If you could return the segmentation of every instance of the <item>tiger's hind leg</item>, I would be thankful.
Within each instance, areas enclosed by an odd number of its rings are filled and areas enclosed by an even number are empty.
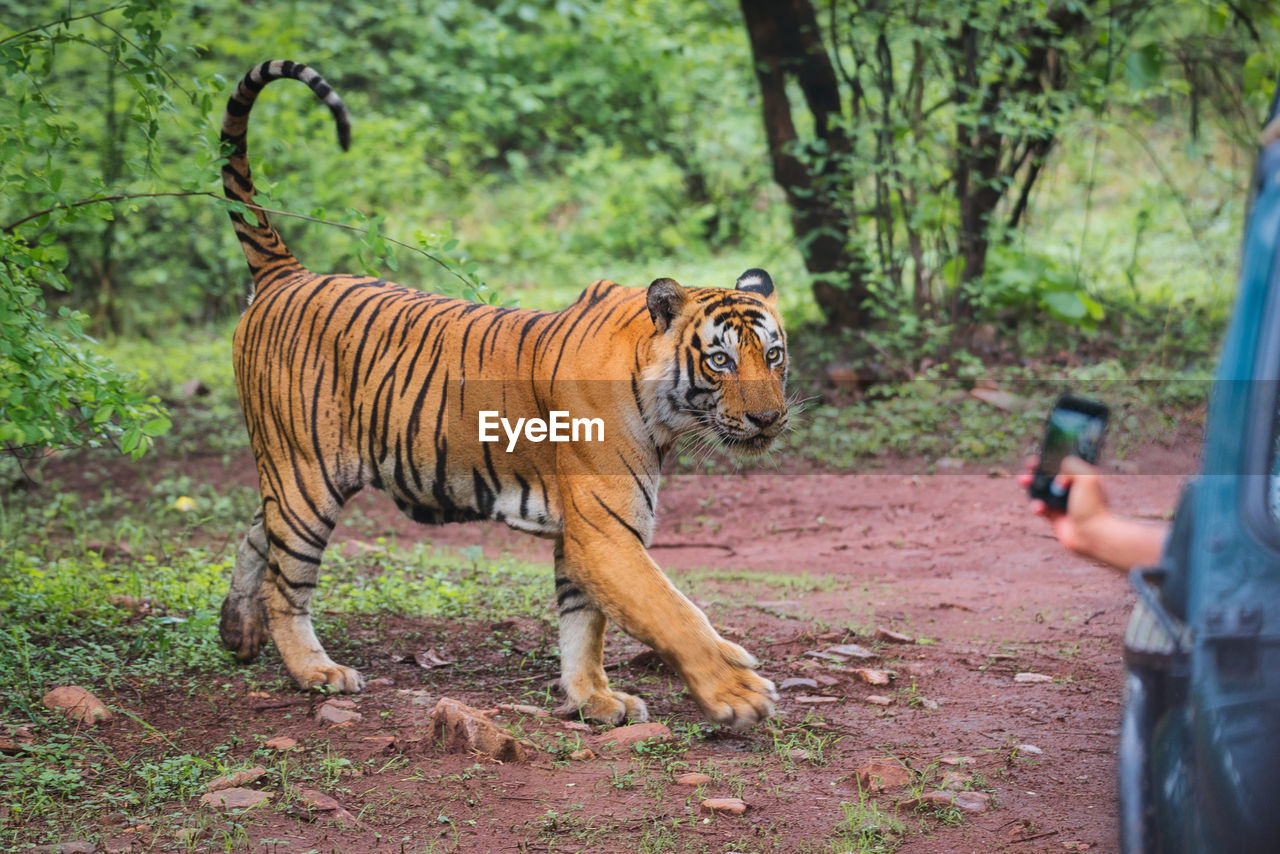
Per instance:
[[[555,548],[555,573],[556,595],[559,614],[559,643],[561,659],[561,673],[560,684],[567,700],[555,710],[557,715],[566,716],[581,714],[584,718],[610,724],[618,724],[628,719],[641,722],[649,720],[646,705],[639,697],[610,689],[603,665],[603,657],[606,616],[568,579],[563,570],[563,540],[557,540]]]
[[[269,637],[264,603],[261,594],[262,583],[268,560],[268,542],[265,527],[263,510],[261,505],[256,512],[238,550],[229,592],[222,605],[219,626],[219,634],[224,646],[235,653],[237,660],[247,662],[256,658]]]
[[[316,636],[311,622],[310,605],[317,583],[322,553],[334,528],[336,516],[343,502],[329,494],[323,501],[313,496],[285,493],[264,500],[265,529],[269,545],[262,594],[270,635],[292,677],[301,688],[353,693],[363,690],[365,680],[356,670],[336,663],[328,656]]]

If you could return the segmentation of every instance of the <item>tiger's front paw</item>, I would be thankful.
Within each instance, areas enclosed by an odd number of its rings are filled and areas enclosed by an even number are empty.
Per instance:
[[[757,660],[737,644],[718,639],[715,655],[705,662],[695,662],[685,670],[686,681],[693,696],[709,719],[736,729],[745,729],[772,716],[778,695],[772,682],[760,676],[752,669],[759,665]]]
[[[571,697],[554,711],[557,716],[569,718],[580,715],[585,719],[611,725],[617,725],[629,720],[636,722],[646,722],[648,718],[647,707],[643,700],[635,696],[610,689],[602,689],[578,701]]]
[[[291,669],[291,674],[299,687],[305,690],[325,690],[336,693],[360,693],[365,685],[365,680],[357,670],[326,660],[306,666],[295,671]]]
[[[247,662],[255,659],[269,638],[264,607],[261,601],[255,598],[234,598],[228,595],[221,608],[219,626],[219,634],[224,647],[234,652],[236,659],[242,662]]]

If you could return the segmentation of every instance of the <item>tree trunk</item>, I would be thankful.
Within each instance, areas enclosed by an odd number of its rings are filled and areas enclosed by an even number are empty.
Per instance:
[[[864,329],[871,323],[867,305],[872,296],[865,282],[866,266],[848,246],[851,225],[843,203],[847,189],[841,186],[837,167],[852,151],[842,125],[843,115],[839,85],[822,40],[813,5],[807,0],[741,0],[761,92],[763,116],[775,181],[783,188],[789,206],[793,229],[809,272],[814,275],[814,297],[830,324]],[[796,129],[786,85],[788,75],[796,78],[815,123],[815,137],[824,143],[823,167],[815,172],[795,151],[804,146]]]

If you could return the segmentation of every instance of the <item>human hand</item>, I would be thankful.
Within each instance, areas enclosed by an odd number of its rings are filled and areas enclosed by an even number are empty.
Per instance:
[[[1098,557],[1099,546],[1112,517],[1102,484],[1102,475],[1098,469],[1078,457],[1070,456],[1063,460],[1058,474],[1054,480],[1054,485],[1065,490],[1069,488],[1066,512],[1049,508],[1043,500],[1033,499],[1029,504],[1033,513],[1048,520],[1055,536],[1062,545],[1071,551],[1090,557]],[[1019,476],[1018,481],[1023,488],[1029,487],[1039,458],[1033,455],[1026,460],[1024,473]]]

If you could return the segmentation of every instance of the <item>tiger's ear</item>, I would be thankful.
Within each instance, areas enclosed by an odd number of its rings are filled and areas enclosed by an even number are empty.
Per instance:
[[[675,317],[680,313],[688,299],[685,289],[672,278],[657,278],[650,284],[647,291],[646,304],[653,323],[660,333],[666,332]]]
[[[745,271],[737,280],[735,289],[756,293],[770,300],[776,300],[774,285],[770,276],[765,270],[758,268],[752,268]]]

